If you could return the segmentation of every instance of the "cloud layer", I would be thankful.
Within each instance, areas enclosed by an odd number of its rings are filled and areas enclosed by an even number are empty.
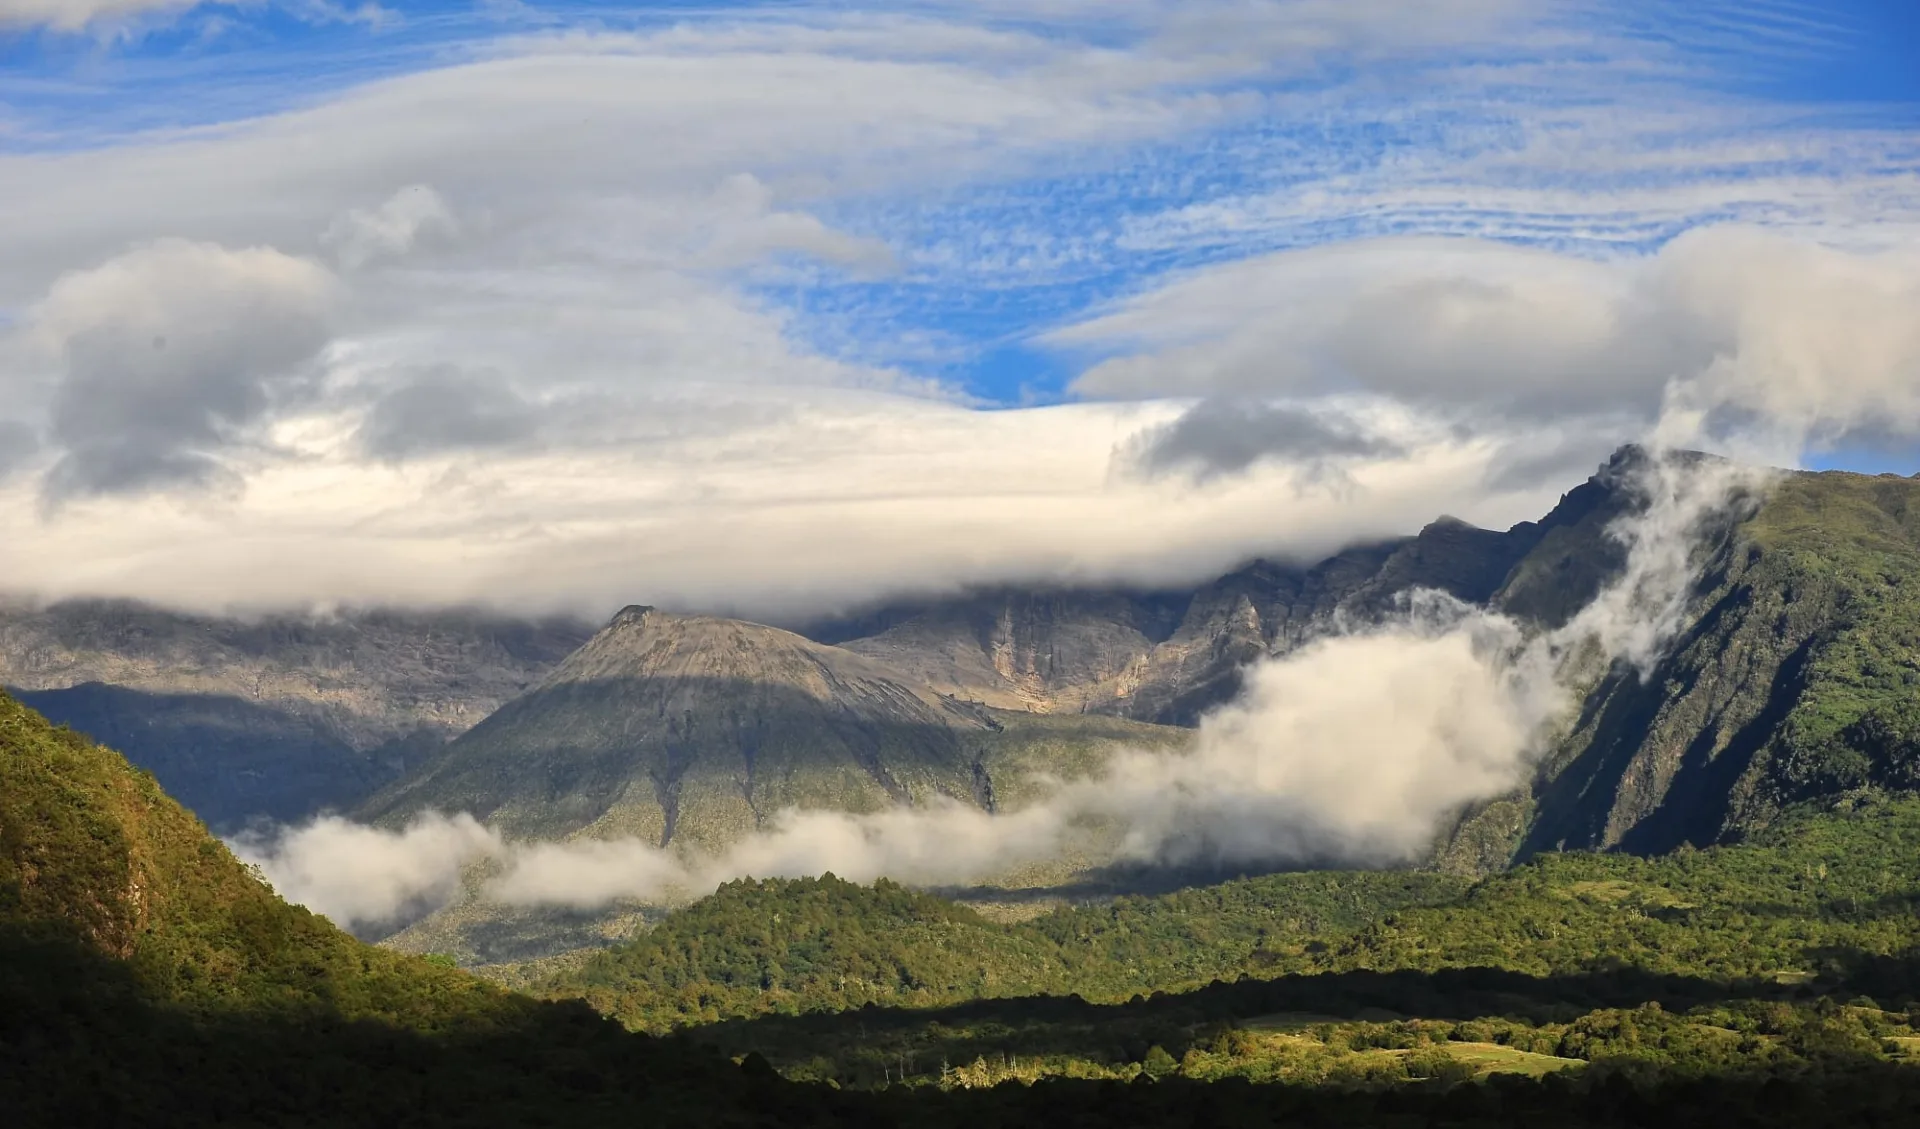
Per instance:
[[[1314,556],[1350,539],[1411,530],[1443,511],[1494,526],[1537,515],[1611,448],[1667,416],[1672,438],[1793,462],[1801,447],[1913,431],[1920,145],[1866,109],[1842,117],[1728,93],[1727,59],[1789,60],[1846,37],[1713,4],[1649,37],[1629,12],[1558,0],[1457,0],[1425,6],[1304,0],[1008,4],[926,2],[881,8],[710,10],[668,23],[633,12],[447,17],[377,72],[341,39],[304,56],[212,40],[214,56],[298,81],[284,97],[158,56],[102,57],[88,80],[158,117],[118,118],[44,80],[10,100],[0,192],[0,516],[28,534],[0,543],[0,590],[131,595],[195,605],[461,600],[603,613],[633,600],[780,615],[913,589],[1044,578],[1154,583],[1195,578],[1252,554]],[[117,7],[50,3],[13,12],[66,27]]]

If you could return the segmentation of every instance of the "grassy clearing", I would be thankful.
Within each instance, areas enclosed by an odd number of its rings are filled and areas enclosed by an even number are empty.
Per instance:
[[[1556,1071],[1586,1065],[1580,1060],[1524,1051],[1494,1043],[1448,1043],[1444,1053],[1475,1068],[1476,1076],[1496,1074],[1521,1074],[1530,1077],[1540,1077]],[[1416,1053],[1406,1049],[1376,1053],[1404,1056]]]

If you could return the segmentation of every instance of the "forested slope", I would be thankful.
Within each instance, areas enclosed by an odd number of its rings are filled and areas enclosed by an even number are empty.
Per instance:
[[[8,1126],[101,1125],[628,1124],[635,1105],[712,1124],[770,1124],[782,1108],[805,1116],[814,1099],[770,1079],[748,1077],[724,1058],[630,1036],[578,1005],[547,1004],[501,991],[450,968],[360,944],[314,915],[279,901],[144,772],[0,694],[0,1109]]]
[[[673,915],[645,935],[548,984],[548,994],[581,996],[631,1026],[650,1030],[769,1013],[833,1012],[869,1006],[928,1007],[986,998],[1077,995],[1096,1002],[1202,987],[1212,981],[1303,974],[1491,968],[1535,978],[1609,973],[1622,969],[1719,981],[1799,982],[1842,975],[1851,962],[1900,956],[1920,944],[1920,799],[1864,797],[1837,810],[1801,810],[1756,842],[1649,859],[1615,853],[1555,853],[1477,883],[1421,872],[1329,872],[1247,878],[1215,887],[1065,909],[1017,924],[998,924],[938,898],[884,882],[870,889],[833,879],[740,881]]]

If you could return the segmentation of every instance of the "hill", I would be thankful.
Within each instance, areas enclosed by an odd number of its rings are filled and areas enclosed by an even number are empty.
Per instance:
[[[1231,976],[1270,949],[1356,926],[1401,908],[1447,900],[1466,883],[1431,873],[1363,873],[1272,875],[1156,897],[1135,897],[1053,913],[1016,925],[995,923],[960,905],[883,880],[868,889],[836,878],[731,882],[629,942],[549,981],[542,992],[553,997],[579,997],[637,1029],[665,1031],[679,1025],[758,1015],[850,1010],[870,1006],[931,1007],[978,999],[1079,993],[1090,998],[1118,998]]]
[[[891,606],[795,632],[741,621],[631,607],[543,680],[361,807],[361,816],[393,825],[422,810],[471,811],[512,835],[622,835],[709,849],[737,839],[786,806],[861,811],[944,796],[993,810],[1025,800],[1034,775],[1085,776],[1121,745],[1167,748],[1183,743],[1182,730],[1138,720],[1193,722],[1202,710],[1232,697],[1244,663],[1289,650],[1343,623],[1378,618],[1413,588],[1436,587],[1468,601],[1489,602],[1536,547],[1561,547],[1556,532],[1597,529],[1621,511],[1624,470],[1617,466],[1569,495],[1547,519],[1496,533],[1444,518],[1413,537],[1351,549],[1309,568],[1257,563],[1189,591],[994,590],[931,603]]]
[[[1650,676],[1615,669],[1589,691],[1571,733],[1544,763],[1516,844],[1518,857],[1554,847],[1617,847],[1644,855],[1738,839],[1765,826],[1794,804],[1871,785],[1905,791],[1920,787],[1920,493],[1920,479],[1828,472],[1789,474],[1775,484],[1756,513],[1709,546],[1684,628]]]

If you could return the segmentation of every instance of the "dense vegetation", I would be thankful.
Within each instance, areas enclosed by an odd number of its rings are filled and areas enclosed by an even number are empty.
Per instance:
[[[634,940],[556,978],[545,990],[553,996],[579,996],[636,1029],[660,1032],[679,1026],[755,1015],[844,1010],[874,1004],[923,1008],[975,999],[1044,994],[1120,1000],[1137,993],[1188,987],[1305,951],[1314,937],[1351,928],[1398,908],[1442,902],[1464,890],[1466,881],[1442,875],[1408,872],[1270,875],[1154,897],[1135,897],[1055,912],[1016,926],[993,923],[962,906],[882,880],[869,889],[834,878],[732,882]]]
[[[1811,790],[1840,790],[1872,783],[1907,788],[1920,787],[1920,492],[1910,480],[1891,477],[1823,476],[1819,479],[1799,477],[1780,488],[1749,529],[1755,544],[1775,554],[1792,577],[1796,599],[1817,594],[1833,607],[1831,620],[1810,654],[1803,693],[1784,721],[1780,751],[1772,772],[1774,787],[1789,794]]]
[[[579,996],[636,1029],[651,1030],[757,1015],[845,1010],[870,1004],[921,1007],[1020,995],[1077,995],[1097,1002],[1197,987],[1216,979],[1369,969],[1497,968],[1534,975],[1563,975],[1625,967],[1721,979],[1796,979],[1829,973],[1832,953],[1894,954],[1920,942],[1920,801],[1867,794],[1834,811],[1804,811],[1752,843],[1650,859],[1603,853],[1551,854],[1478,883],[1427,873],[1314,873],[1243,879],[1213,887],[1062,910],[1020,924],[996,924],[952,903],[883,881],[869,890],[833,878],[734,882],[631,942],[555,979],[548,993]]]
[[[500,991],[452,968],[363,945],[305,910],[282,903],[193,818],[120,757],[0,696],[0,1111],[7,1126],[95,1124],[628,1124],[635,1102],[713,1123],[759,1124],[777,1120],[768,1110],[809,1108],[810,1098],[772,1079],[749,1077],[723,1058],[626,1034],[579,1004],[546,1004]]]
[[[1862,793],[1835,807],[1803,808],[1749,843],[1652,859],[1593,853],[1556,854],[1474,884],[1425,874],[1306,874],[1238,880],[1221,886],[1063,910],[1019,924],[996,924],[942,900],[885,883],[870,890],[834,880],[736,883],[565,980],[635,1027],[709,1021],[692,1035],[733,1055],[761,1055],[791,1078],[936,1095],[1076,1093],[1088,1102],[1147,1084],[1230,1110],[1252,1082],[1268,1097],[1246,1123],[1267,1123],[1287,1109],[1313,1124],[1341,1103],[1359,1125],[1403,1115],[1414,1125],[1444,1109],[1471,1123],[1580,1124],[1716,1115],[1728,1124],[1814,1121],[1907,1125],[1920,1065],[1920,801]],[[971,991],[984,998],[946,1007],[928,1005]],[[1813,1092],[1847,1109],[1816,1110]],[[710,1023],[723,1008],[748,1018]]]
[[[99,952],[124,961],[145,998],[194,1009],[234,1007],[288,1014],[321,1010],[344,1019],[378,1019],[428,1031],[511,1006],[508,997],[464,975],[356,943],[323,919],[282,902],[233,858],[200,822],[166,796],[149,774],[132,770],[123,759],[67,729],[56,729],[9,697],[0,698],[0,923],[41,936],[69,933]]]
[[[1820,989],[1757,982],[1728,983],[1634,972],[1543,978],[1489,969],[1342,973],[1220,983],[1195,992],[1107,1005],[1048,997],[986,1001],[930,1012],[889,1009],[738,1021],[704,1029],[700,1037],[735,1054],[761,1053],[791,1076],[866,1087],[895,1083],[951,1089],[1054,1077],[1133,1081],[1143,1076],[1374,1088],[1513,1073],[1537,1076],[1565,1070],[1589,1087],[1616,1073],[1643,1083],[1676,1078],[1806,1076],[1836,1064],[1920,1065],[1920,1015],[1912,998],[1916,967],[1905,959],[1882,966],[1868,961]],[[1890,1004],[1860,990],[1877,986]]]

